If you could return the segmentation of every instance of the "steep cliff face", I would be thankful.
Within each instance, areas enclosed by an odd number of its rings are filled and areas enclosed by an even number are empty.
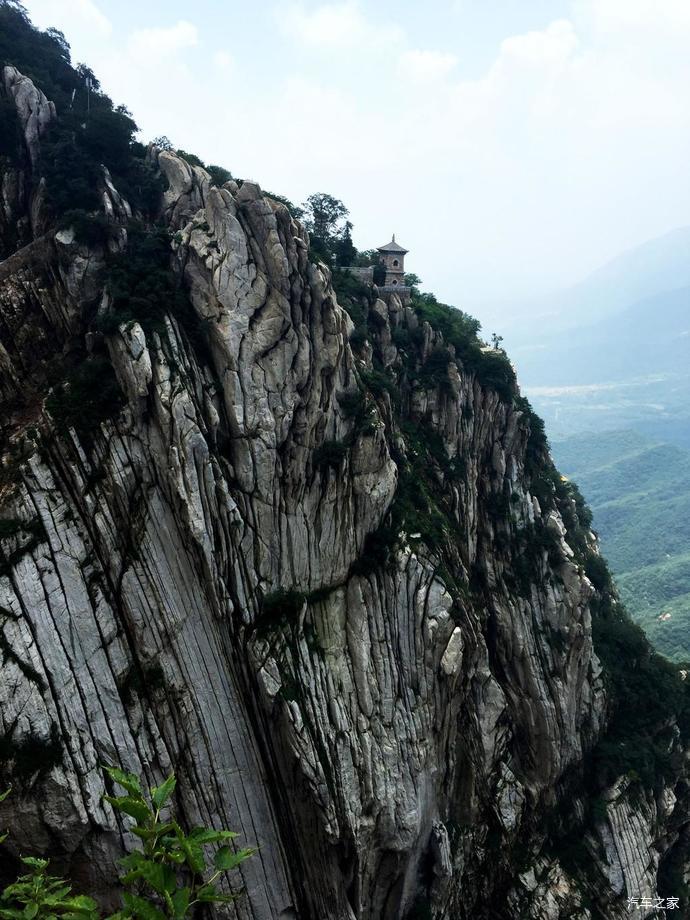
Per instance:
[[[558,852],[553,814],[584,815],[583,762],[606,722],[607,696],[592,641],[591,602],[598,592],[584,573],[581,554],[595,551],[573,501],[554,494],[549,456],[533,436],[533,419],[512,387],[495,386],[411,308],[368,294],[369,340],[351,345],[352,321],[337,299],[327,267],[310,259],[308,235],[287,209],[250,182],[215,187],[206,172],[168,151],[149,150],[149,162],[165,181],[158,216],[171,235],[162,271],[172,298],[154,319],[124,312],[107,266],[134,260],[153,231],[130,227],[131,209],[104,171],[98,191],[110,232],[99,242],[83,243],[75,228],[54,229],[35,170],[43,128],[56,112],[32,82],[6,67],[4,101],[15,104],[22,143],[3,175],[2,236],[6,259],[0,265],[0,410],[3,438],[0,477],[0,645],[2,652],[0,771],[17,793],[2,806],[2,819],[14,828],[7,852],[43,851],[105,900],[127,835],[103,800],[103,763],[117,763],[154,781],[174,767],[180,780],[177,807],[189,821],[231,825],[261,849],[241,867],[245,892],[232,909],[237,917],[384,920],[405,917],[624,917],[627,897],[655,894],[659,859],[683,834],[682,789],[666,786],[633,804],[622,782],[612,789],[586,834],[590,874]]]

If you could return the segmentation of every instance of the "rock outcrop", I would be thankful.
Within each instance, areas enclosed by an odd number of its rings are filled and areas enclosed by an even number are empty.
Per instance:
[[[103,176],[103,212],[115,230],[108,244],[80,244],[72,231],[37,226],[28,179],[54,108],[26,78],[6,67],[4,87],[17,108],[24,138],[24,193],[8,197],[3,226],[23,226],[0,269],[0,403],[3,443],[0,495],[1,769],[17,793],[2,806],[3,823],[12,822],[11,851],[51,851],[58,865],[108,902],[115,862],[128,838],[104,800],[103,763],[116,763],[155,782],[174,767],[179,777],[177,808],[189,821],[232,826],[260,850],[240,867],[244,890],[232,915],[255,920],[392,920],[405,917],[625,917],[627,897],[655,894],[657,865],[681,832],[669,830],[677,792],[667,787],[635,808],[617,787],[589,840],[593,881],[562,860],[546,840],[548,816],[563,804],[565,778],[577,772],[606,722],[606,694],[592,640],[590,602],[596,591],[578,561],[558,507],[541,507],[528,461],[529,419],[516,400],[506,399],[395,296],[369,304],[376,317],[366,347],[351,346],[352,321],[338,301],[328,268],[310,258],[308,235],[287,209],[250,182],[215,187],[203,169],[168,151],[149,150],[150,162],[166,180],[159,214],[171,232],[170,265],[189,302],[185,321],[171,309],[155,325],[132,319],[100,332],[93,318],[114,316],[104,268],[110,253],[126,248],[130,208],[108,175]],[[122,394],[118,411],[92,425],[59,425],[46,395],[56,384],[55,365],[79,355],[107,355]],[[441,351],[448,356],[442,382],[410,372]],[[411,488],[428,490],[428,520],[406,512]],[[402,522],[383,557],[378,550],[393,508],[402,508]],[[417,459],[430,443],[437,451],[414,482]]]

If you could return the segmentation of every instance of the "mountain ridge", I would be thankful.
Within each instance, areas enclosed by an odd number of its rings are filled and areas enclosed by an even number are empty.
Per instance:
[[[153,784],[175,769],[180,821],[235,827],[259,852],[240,866],[244,894],[227,908],[239,920],[390,920],[504,918],[626,917],[628,896],[671,895],[686,863],[688,695],[676,669],[657,656],[622,612],[578,490],[561,478],[549,457],[543,424],[520,394],[506,354],[478,339],[476,321],[424,294],[404,305],[314,254],[309,233],[287,205],[251,182],[215,176],[186,155],[133,142],[133,123],[101,94],[90,95],[97,123],[64,102],[85,83],[58,37],[34,36],[20,11],[2,4],[0,13],[20,37],[3,72],[2,102],[15,108],[20,135],[2,166],[7,194],[1,203],[4,254],[19,253],[0,284],[1,425],[0,602],[5,681],[0,683],[0,780],[15,787],[0,813],[14,833],[1,844],[3,883],[19,851],[46,853],[109,908],[118,907],[113,866],[132,841],[107,802],[101,763],[118,763]],[[38,57],[46,90],[55,85],[55,103],[17,67],[29,51]]]

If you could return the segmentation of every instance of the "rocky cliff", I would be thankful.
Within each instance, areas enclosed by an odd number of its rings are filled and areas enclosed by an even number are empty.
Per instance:
[[[115,860],[129,844],[126,830],[104,801],[103,763],[116,763],[153,781],[175,768],[179,778],[176,807],[188,821],[232,826],[260,851],[241,866],[244,892],[231,911],[238,918],[325,920],[493,917],[628,917],[627,898],[657,895],[660,863],[683,867],[687,810],[681,753],[671,776],[645,790],[625,773],[593,803],[587,776],[612,708],[592,638],[592,618],[607,591],[585,573],[597,548],[578,504],[553,470],[537,424],[506,371],[502,356],[471,340],[465,352],[446,330],[391,296],[384,303],[370,287],[356,305],[368,316],[366,335],[356,336],[326,266],[310,257],[308,235],[285,206],[248,181],[214,185],[206,171],[170,151],[148,150],[148,167],[162,182],[154,230],[102,169],[96,186],[101,235],[95,239],[51,214],[50,191],[38,168],[43,134],[60,114],[30,79],[6,66],[2,100],[17,111],[17,154],[3,160],[0,283],[0,649],[0,779],[15,786],[0,815],[14,830],[4,847],[6,869],[17,852],[47,852],[86,889],[111,902]],[[157,313],[136,312],[148,277],[159,293]],[[670,719],[669,751],[682,751]]]

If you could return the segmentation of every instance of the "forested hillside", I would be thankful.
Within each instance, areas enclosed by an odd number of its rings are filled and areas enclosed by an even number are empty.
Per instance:
[[[129,114],[103,94],[88,67],[73,67],[64,35],[34,30],[20,5],[0,0],[1,106],[10,133],[0,163],[0,502],[0,791],[0,872],[0,920],[91,920],[119,909],[118,920],[180,920],[223,899],[223,918],[257,920],[629,920],[629,898],[662,896],[688,908],[690,683],[654,651],[620,605],[581,494],[552,464],[543,423],[525,399],[498,336],[487,344],[474,318],[412,287],[410,300],[354,278],[347,266],[377,257],[354,250],[345,205],[326,194],[310,196],[303,210],[160,139],[144,147]],[[58,905],[27,902],[21,857],[65,877],[99,905],[64,910]],[[224,841],[207,875],[202,844]],[[297,156],[280,139],[269,147],[276,159]],[[233,866],[232,890],[208,890]]]
[[[676,446],[657,442],[631,430],[579,436],[553,443],[553,454],[562,471],[577,482],[592,508],[595,528],[599,534],[603,551],[614,573],[621,596],[630,612],[662,653],[676,660],[690,659],[690,452]]]

